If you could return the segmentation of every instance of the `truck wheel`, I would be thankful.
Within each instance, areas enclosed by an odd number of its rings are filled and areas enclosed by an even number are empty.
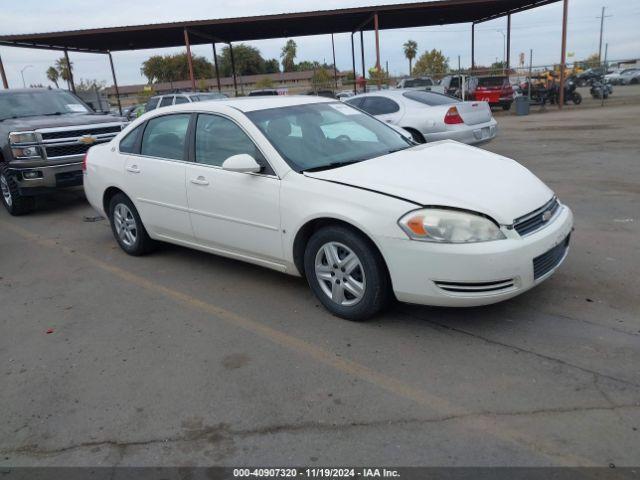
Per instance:
[[[321,303],[334,315],[350,320],[357,321],[366,320],[380,311],[388,302],[391,296],[391,286],[386,268],[380,254],[370,242],[360,234],[342,226],[329,226],[317,231],[310,239],[305,249],[304,260],[305,275],[312,290]]]
[[[153,250],[156,244],[149,236],[135,207],[129,198],[122,193],[118,193],[111,199],[108,212],[113,234],[120,247],[128,254],[134,256],[139,256],[148,253]]]
[[[23,215],[32,211],[35,205],[35,199],[32,197],[27,197],[20,195],[18,186],[13,177],[9,175],[7,164],[0,164],[0,188],[2,196],[2,203],[10,214],[14,216]]]

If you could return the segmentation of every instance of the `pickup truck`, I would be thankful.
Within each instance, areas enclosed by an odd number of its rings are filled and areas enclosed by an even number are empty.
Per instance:
[[[120,132],[126,124],[125,118],[93,112],[80,98],[65,90],[53,89],[14,89],[0,91],[0,182],[2,203],[11,215],[21,215],[31,211],[35,204],[35,196],[51,192],[55,189],[83,185],[82,162],[85,154],[92,145],[107,142]]]

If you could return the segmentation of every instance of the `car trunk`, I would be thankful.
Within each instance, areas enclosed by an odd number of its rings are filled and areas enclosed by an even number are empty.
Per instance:
[[[491,110],[488,103],[476,101],[468,101],[454,104],[459,114],[462,118],[465,124],[470,125],[474,125],[488,122],[491,120],[492,116]]]

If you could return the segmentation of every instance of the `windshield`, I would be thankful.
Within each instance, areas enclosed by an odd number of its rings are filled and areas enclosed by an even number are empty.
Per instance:
[[[420,91],[411,91],[403,93],[403,96],[412,100],[431,106],[447,105],[460,102],[458,98],[450,96],[432,92]]]
[[[432,86],[433,84],[432,80],[427,78],[425,79],[409,79],[405,80],[404,85],[407,88],[419,87],[428,86]]]
[[[297,171],[328,169],[362,161],[408,148],[413,144],[397,132],[379,121],[348,105],[338,102],[309,104],[255,111],[247,114],[293,169]]]
[[[0,119],[16,118],[43,115],[54,115],[78,113],[83,114],[92,112],[80,99],[68,92],[60,90],[34,90],[32,91],[9,92],[0,94]]]
[[[483,77],[478,80],[478,83],[480,87],[502,87],[506,82],[506,78],[504,77]]]

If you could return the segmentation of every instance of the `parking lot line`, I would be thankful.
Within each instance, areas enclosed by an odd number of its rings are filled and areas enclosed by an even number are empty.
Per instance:
[[[80,259],[127,282],[169,298],[190,308],[207,313],[227,323],[259,336],[289,350],[311,358],[342,373],[356,377],[395,395],[436,411],[444,420],[465,418],[472,423],[474,428],[500,439],[523,446],[530,451],[545,456],[556,464],[567,466],[596,466],[599,465],[586,458],[571,454],[559,453],[553,445],[545,444],[538,439],[531,438],[526,432],[517,431],[499,423],[499,418],[485,414],[471,412],[455,405],[448,400],[432,394],[420,388],[416,388],[397,379],[356,362],[338,356],[330,351],[246,317],[179,291],[166,287],[123,269],[109,264],[92,256],[59,244],[54,240],[33,233],[26,229],[0,219],[0,226],[31,242],[41,246],[60,251],[67,255]]]

